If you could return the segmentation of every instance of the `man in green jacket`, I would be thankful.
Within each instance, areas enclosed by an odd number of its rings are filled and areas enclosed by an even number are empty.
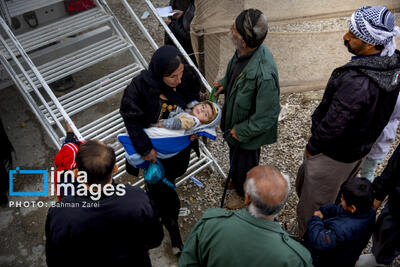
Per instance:
[[[234,211],[221,209],[208,209],[192,230],[187,239],[179,263],[179,267],[194,266],[212,267],[223,266],[235,267],[240,266],[286,266],[295,267],[312,266],[311,256],[307,249],[297,242],[290,238],[289,234],[282,230],[279,223],[274,221],[275,217],[283,207],[288,196],[290,184],[276,168],[268,166],[256,166],[249,171],[245,185],[245,202],[248,208]]]
[[[262,145],[275,143],[277,136],[277,125],[280,108],[279,98],[280,92],[277,69],[272,55],[268,48],[263,44],[268,31],[267,19],[261,11],[254,9],[248,9],[239,14],[231,28],[231,38],[237,49],[229,63],[225,76],[219,81],[212,84],[218,88],[215,94],[225,93],[225,101],[222,113],[221,128],[230,149],[231,172],[233,173],[232,181],[239,196],[244,197],[243,186],[247,172],[253,167],[258,165],[260,156],[260,149]]]

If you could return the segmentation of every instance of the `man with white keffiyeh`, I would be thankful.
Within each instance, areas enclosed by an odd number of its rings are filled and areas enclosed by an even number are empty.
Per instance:
[[[297,216],[300,238],[305,233],[307,226],[307,221],[320,206],[334,203],[337,198],[341,183],[356,175],[363,161],[373,145],[387,124],[395,106],[400,87],[400,53],[396,48],[395,37],[400,35],[400,28],[394,24],[394,16],[387,8],[379,6],[365,6],[356,10],[352,16],[348,32],[343,36],[344,44],[350,53],[355,54],[348,63],[334,70],[328,83],[322,100],[312,116],[311,136],[306,146],[304,160],[299,169],[296,181],[296,187],[299,198],[299,203],[297,207]]]

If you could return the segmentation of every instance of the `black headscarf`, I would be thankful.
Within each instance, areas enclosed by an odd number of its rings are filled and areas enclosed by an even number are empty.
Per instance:
[[[169,45],[165,45],[156,50],[151,59],[148,70],[143,70],[142,73],[143,77],[147,84],[148,84],[161,93],[165,95],[169,101],[182,107],[183,108],[185,107],[185,103],[181,95],[173,90],[173,89],[163,82],[163,77],[166,70],[170,62],[179,55],[181,55],[180,51],[176,47]]]

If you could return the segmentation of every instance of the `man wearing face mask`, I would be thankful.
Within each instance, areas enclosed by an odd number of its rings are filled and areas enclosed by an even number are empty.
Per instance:
[[[280,109],[279,98],[280,92],[277,69],[272,55],[268,48],[263,44],[268,31],[267,19],[261,11],[254,9],[247,9],[240,13],[231,27],[231,37],[236,49],[234,54],[228,65],[225,76],[219,81],[212,84],[218,88],[215,94],[225,93],[225,102],[223,108],[221,122],[221,129],[230,149],[230,157],[232,182],[239,196],[228,200],[227,207],[232,209],[239,208],[243,205],[243,185],[248,171],[259,163],[261,146],[274,143],[277,138],[277,125]]]
[[[296,181],[296,188],[299,198],[297,210],[300,237],[305,233],[307,220],[312,217],[313,211],[324,205],[334,203],[341,184],[356,175],[365,157],[387,124],[395,106],[400,87],[400,53],[396,48],[394,37],[400,35],[400,28],[394,25],[394,17],[387,8],[380,6],[366,6],[358,9],[352,15],[348,32],[343,37],[344,43],[350,53],[355,54],[347,64],[334,70],[326,87],[323,99],[312,115],[311,136],[306,147],[304,160],[299,169]]]

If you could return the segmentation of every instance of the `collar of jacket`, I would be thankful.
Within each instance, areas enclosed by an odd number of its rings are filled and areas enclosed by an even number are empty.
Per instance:
[[[246,208],[234,211],[235,216],[236,215],[243,220],[260,228],[261,228],[278,233],[290,235],[283,231],[283,230],[278,222],[271,221],[253,216],[249,212]]]
[[[344,209],[342,205],[338,205],[338,216],[343,217],[360,218],[367,218],[371,216],[375,216],[375,211],[371,208],[369,212],[363,213],[352,213],[348,211],[344,210]]]
[[[380,56],[381,52],[378,53],[370,55],[366,55],[352,56],[350,61],[351,61],[363,58],[369,57]]]
[[[399,89],[400,83],[398,79],[396,79],[400,73],[400,51],[396,50],[392,56],[364,57],[359,58],[350,61],[345,65],[334,70],[331,77],[337,77],[344,71],[351,69],[363,74],[368,77],[378,85],[378,87],[387,92]]]

